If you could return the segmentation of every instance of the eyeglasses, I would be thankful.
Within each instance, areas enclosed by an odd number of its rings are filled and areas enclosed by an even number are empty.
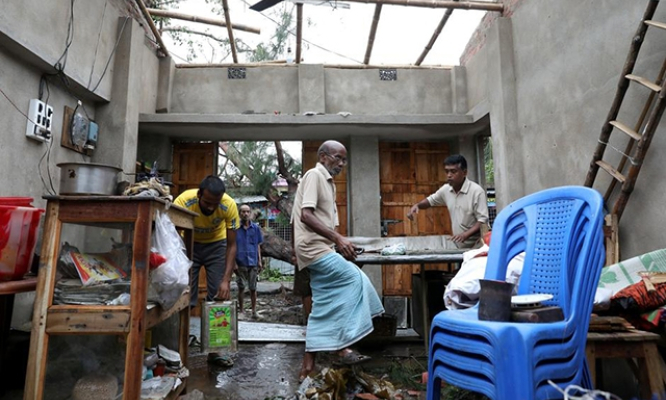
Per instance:
[[[337,155],[336,156],[332,156],[331,154],[324,152],[324,154],[325,154],[333,159],[337,162],[341,162],[344,165],[346,165],[348,161],[347,158],[344,158]]]

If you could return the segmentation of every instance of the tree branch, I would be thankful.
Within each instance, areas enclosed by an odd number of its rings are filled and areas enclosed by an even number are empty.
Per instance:
[[[194,30],[181,26],[169,26],[161,29],[162,32],[179,32],[193,34],[207,37],[212,39],[220,43],[229,44],[229,40],[225,38],[221,38],[207,32],[198,31]]]

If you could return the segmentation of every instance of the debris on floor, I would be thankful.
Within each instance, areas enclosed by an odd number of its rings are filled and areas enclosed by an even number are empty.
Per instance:
[[[297,392],[297,400],[330,400],[363,399],[368,400],[391,399],[418,399],[420,392],[409,389],[398,389],[385,377],[380,378],[356,369],[342,368],[337,369],[331,368],[323,368],[319,374],[313,377],[307,377],[302,383]]]

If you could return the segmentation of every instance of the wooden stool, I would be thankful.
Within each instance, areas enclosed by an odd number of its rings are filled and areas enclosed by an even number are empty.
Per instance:
[[[615,358],[636,359],[638,367],[630,361],[631,367],[639,382],[641,399],[652,399],[655,393],[659,399],[664,399],[664,383],[662,366],[663,362],[657,348],[657,343],[660,339],[659,335],[653,333],[641,331],[628,331],[626,332],[589,332],[587,338],[586,355],[591,375],[593,386],[596,387],[597,360],[604,358]]]

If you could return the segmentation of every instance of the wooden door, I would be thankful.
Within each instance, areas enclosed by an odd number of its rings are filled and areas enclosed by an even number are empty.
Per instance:
[[[338,232],[341,234],[346,236],[348,231],[347,196],[347,167],[338,176],[334,177],[334,182],[336,186],[336,202],[338,210],[339,222]],[[302,160],[303,172],[313,168],[314,168],[318,160],[317,152],[319,147],[324,142],[320,141],[303,141]]]
[[[173,153],[173,181],[174,187],[172,191],[174,198],[185,190],[198,187],[202,179],[208,175],[213,174],[217,174],[217,166],[218,142],[209,142],[207,143],[175,143]]]
[[[185,190],[198,187],[202,179],[208,175],[213,174],[217,174],[217,166],[218,142],[210,142],[208,143],[175,143],[173,151],[173,183],[172,196],[176,197]],[[198,284],[199,289],[198,296],[198,303],[191,311],[191,316],[200,316],[201,312],[200,303],[207,295],[205,269],[201,267]]]
[[[434,192],[446,182],[442,161],[450,154],[449,144],[445,142],[437,143],[404,143],[382,142],[379,147],[380,151],[381,220],[400,220],[401,222],[389,225],[388,236],[418,236],[451,234],[451,221],[446,207],[436,207],[421,211],[415,221],[409,221],[406,216],[411,206]],[[383,294],[389,296],[411,296],[411,274],[419,272],[419,266],[411,265],[385,265],[383,269]],[[448,264],[432,264],[427,269],[448,270]]]

